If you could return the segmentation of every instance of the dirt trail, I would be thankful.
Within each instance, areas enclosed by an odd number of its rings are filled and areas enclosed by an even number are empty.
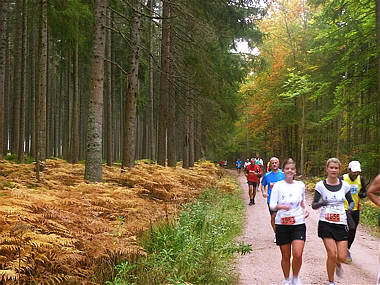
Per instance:
[[[255,199],[256,203],[254,206],[246,206],[246,221],[243,234],[240,240],[246,243],[252,244],[252,253],[239,257],[236,267],[237,272],[239,275],[240,285],[264,284],[281,284],[283,277],[280,263],[281,257],[279,247],[273,243],[274,234],[270,224],[270,218],[266,200],[262,197],[262,193],[258,192]],[[336,284],[376,284],[376,278],[379,267],[377,260],[380,253],[380,239],[368,234],[360,225],[356,234],[356,238],[351,248],[351,254],[354,261],[350,264],[343,264],[344,274],[342,278],[335,277]],[[325,264],[326,260],[326,252],[321,239],[317,237],[317,228],[319,211],[311,209],[311,194],[307,198],[310,215],[307,219],[306,223],[307,229],[307,239],[305,245],[303,257],[303,263],[300,274],[300,278],[303,284],[327,284],[327,276]],[[241,174],[238,178],[240,185],[243,190],[244,201],[246,205],[249,203],[247,185],[245,176]]]

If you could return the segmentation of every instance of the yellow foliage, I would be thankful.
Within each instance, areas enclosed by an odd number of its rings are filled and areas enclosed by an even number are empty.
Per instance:
[[[16,281],[18,278],[16,273],[15,270],[8,269],[6,270],[0,270],[0,280],[3,281],[7,282],[8,281]]]
[[[179,167],[171,168],[140,162],[133,168],[121,173],[120,168],[104,166],[103,171],[103,183],[88,184],[83,181],[84,164],[69,164],[62,160],[46,160],[46,169],[41,174],[41,182],[35,180],[34,165],[21,165],[6,161],[0,161],[0,188],[2,195],[0,202],[0,269],[0,281],[9,284],[50,284],[62,283],[79,284],[90,284],[105,283],[102,279],[97,280],[93,279],[98,268],[105,264],[145,255],[144,251],[137,243],[137,236],[143,231],[149,228],[150,224],[177,213],[181,205],[195,198],[204,187],[219,185],[225,191],[231,191],[236,185],[226,180],[221,182],[222,171],[211,162],[202,162],[189,169]]]

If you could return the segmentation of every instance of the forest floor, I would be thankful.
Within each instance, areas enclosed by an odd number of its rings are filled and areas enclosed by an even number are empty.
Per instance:
[[[236,270],[239,276],[239,285],[264,284],[280,284],[283,279],[283,275],[280,264],[281,260],[281,254],[278,246],[273,241],[274,234],[270,224],[270,218],[267,206],[266,199],[262,197],[262,192],[257,192],[255,200],[256,204],[252,206],[248,206],[248,189],[245,176],[242,174],[237,178],[243,191],[243,198],[246,205],[246,221],[243,234],[240,240],[246,243],[252,244],[252,252],[239,258],[236,265]],[[344,274],[343,278],[335,277],[336,284],[376,284],[376,277],[380,270],[378,260],[380,257],[380,238],[373,235],[360,224],[357,231],[355,240],[351,248],[351,253],[353,260],[351,264],[343,264]],[[327,284],[326,261],[326,252],[322,241],[317,235],[317,227],[319,215],[319,211],[311,209],[312,188],[307,193],[307,202],[310,214],[306,221],[307,235],[303,256],[303,263],[300,274],[300,278],[303,284]]]
[[[103,166],[103,182],[94,184],[84,183],[84,164],[70,164],[62,160],[48,159],[46,163],[46,168],[41,174],[41,182],[35,179],[34,164],[18,164],[0,159],[0,283],[13,284],[55,284],[59,282],[66,284],[103,284],[107,280],[112,279],[113,266],[122,260],[131,259],[146,254],[137,243],[138,236],[155,222],[175,215],[180,210],[182,205],[196,198],[202,189],[214,185],[235,188],[219,178],[226,172],[210,162],[202,162],[187,170],[179,166],[175,168],[164,167],[141,161],[134,168],[121,172],[119,167]]]

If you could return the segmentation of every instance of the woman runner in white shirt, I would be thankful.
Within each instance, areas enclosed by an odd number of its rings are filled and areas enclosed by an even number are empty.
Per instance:
[[[302,257],[306,236],[306,232],[305,219],[309,214],[305,207],[305,186],[303,182],[294,180],[296,173],[296,164],[290,157],[283,163],[283,171],[286,179],[275,183],[271,194],[270,205],[270,209],[277,212],[275,219],[276,229],[276,244],[280,246],[281,256],[282,254],[281,265],[284,277],[283,284],[300,284],[298,277],[302,262]],[[290,271],[290,266],[292,266],[292,271],[293,275],[292,280],[289,279]],[[293,259],[291,264],[290,259],[292,254]]]
[[[327,254],[327,258],[326,265],[329,285],[335,284],[334,279],[334,270],[339,278],[343,275],[343,271],[341,263],[346,260],[348,241],[348,230],[346,213],[344,207],[344,199],[346,198],[349,204],[349,210],[353,210],[354,204],[350,190],[350,185],[346,182],[339,179],[340,166],[341,164],[337,158],[329,158],[326,164],[327,178],[324,180],[317,183],[315,187],[314,198],[312,205],[313,209],[321,208],[318,226],[318,235],[323,241]]]

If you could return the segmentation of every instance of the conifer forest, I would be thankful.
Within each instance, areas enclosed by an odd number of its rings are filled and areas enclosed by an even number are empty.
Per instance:
[[[174,166],[181,161],[184,168],[192,167],[195,161],[206,159],[214,161],[251,157],[258,151],[264,159],[274,155],[281,158],[294,157],[302,175],[322,175],[325,161],[330,157],[338,157],[345,163],[352,159],[360,160],[367,174],[373,177],[380,168],[380,136],[379,55],[380,37],[378,1],[366,0],[207,0],[0,0],[0,156],[12,155],[18,162],[29,158],[42,163],[48,158],[58,157],[72,163],[85,162],[84,180],[101,182],[103,165],[121,164],[122,168],[133,168],[137,159],[149,159],[163,166]],[[240,48],[243,43],[250,48],[244,51]]]
[[[297,165],[297,176],[306,181],[308,190],[314,190],[312,183],[325,175],[325,163],[329,157],[338,157],[342,163],[341,171],[345,171],[350,160],[358,160],[368,183],[380,170],[380,0],[0,0],[0,284],[139,284],[133,283],[117,283],[117,271],[124,266],[125,280],[130,278],[129,270],[135,268],[135,277],[140,275],[133,262],[148,255],[139,240],[143,233],[154,233],[154,223],[164,220],[171,227],[183,206],[195,200],[205,188],[219,195],[239,194],[239,185],[216,162],[227,161],[227,168],[233,168],[236,159],[246,160],[259,152],[265,163],[274,155],[282,160],[293,158]],[[165,262],[161,271],[146,275],[154,281],[140,284],[186,284],[179,273],[169,281]],[[222,252],[248,251],[244,244],[236,246],[228,241],[229,248],[221,247]],[[363,213],[366,208],[376,224],[376,210],[370,201],[363,201]],[[217,269],[213,280],[223,281],[220,273],[229,271]],[[210,245],[215,245],[214,227],[210,227]],[[243,211],[243,206],[233,202],[231,209]],[[220,212],[236,218],[226,210],[221,203]],[[215,268],[204,262],[199,270]],[[225,228],[231,228],[230,220],[223,220]],[[190,272],[200,276],[190,263]],[[214,254],[206,262],[215,262]]]

